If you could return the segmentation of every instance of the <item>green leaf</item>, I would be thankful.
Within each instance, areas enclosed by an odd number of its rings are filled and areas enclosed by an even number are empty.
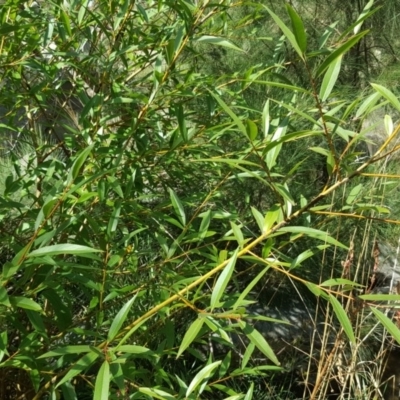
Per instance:
[[[171,189],[169,189],[170,197],[175,213],[177,216],[183,227],[184,226],[186,225],[186,217],[184,209],[182,204],[179,198],[175,192]]]
[[[117,199],[114,203],[114,207],[109,221],[107,229],[107,233],[108,237],[112,237],[111,236],[116,230],[118,225],[121,209],[121,199]]]
[[[134,297],[127,302],[123,306],[115,317],[109,329],[107,339],[110,342],[114,339],[119,332],[126,319],[134,301],[135,301],[136,297],[135,295]]]
[[[354,27],[354,33],[357,34],[361,28],[362,24],[362,23],[366,18],[370,17],[373,13],[373,11],[371,14],[370,10],[372,7],[375,0],[370,0],[366,5],[363,10],[359,17],[357,19],[358,24]]]
[[[368,110],[375,106],[375,105],[380,98],[381,98],[381,94],[378,92],[376,92],[371,95],[367,97],[358,109],[355,116],[357,118],[361,116]]]
[[[352,37],[337,49],[332,52],[319,67],[315,75],[317,77],[318,77],[324,73],[325,71],[332,63],[334,61],[339,57],[346,53],[349,49],[355,45],[360,39],[366,35],[369,31],[364,31]]]
[[[71,346],[66,346],[55,349],[45,353],[39,356],[38,359],[47,358],[72,354],[77,354],[93,352],[91,346],[87,345],[69,345]]]
[[[321,99],[324,103],[331,93],[339,75],[343,55],[341,55],[331,63],[326,72],[324,76],[319,95]]]
[[[254,386],[254,382],[251,382],[250,386],[244,398],[242,399],[245,400],[252,400],[253,398]]]
[[[308,236],[325,242],[344,249],[348,249],[348,247],[338,241],[327,234],[326,232],[311,228],[299,226],[284,227],[280,228],[278,232],[288,232],[297,234],[300,236]]]
[[[67,302],[66,303],[65,298],[62,298],[62,292],[51,289],[46,289],[41,292],[44,297],[48,300],[48,303],[54,312],[55,314],[55,321],[54,321],[60,330],[64,330],[68,328],[72,322],[72,314]]]
[[[32,325],[37,332],[45,338],[48,338],[46,330],[42,317],[39,312],[30,310],[31,309],[26,309],[26,313]]]
[[[72,36],[71,25],[70,26],[70,21],[69,17],[65,11],[61,8],[60,14],[60,18],[62,22],[65,29],[69,36]]]
[[[269,231],[277,221],[280,215],[281,210],[279,205],[275,205],[270,208],[270,209],[266,214],[265,218],[264,219],[264,228],[263,233],[265,233]]]
[[[387,330],[393,337],[396,341],[396,342],[400,344],[400,330],[383,312],[378,310],[377,308],[371,307],[371,311],[375,314],[375,316]]]
[[[325,249],[329,247],[329,245],[320,245],[313,248],[308,249],[301,253],[293,259],[290,268],[295,268],[299,266],[302,262],[320,252],[320,251]]]
[[[295,10],[288,4],[286,4],[286,7],[292,23],[293,32],[296,39],[296,41],[302,53],[305,53],[307,48],[307,38],[303,23],[301,19]]]
[[[10,303],[7,291],[5,287],[1,286],[0,287],[0,304],[5,306],[7,307],[11,307],[11,303]]]
[[[269,99],[268,99],[265,104],[263,108],[262,115],[262,123],[264,138],[267,138],[269,134],[270,121],[269,108]]]
[[[177,107],[176,114],[178,121],[179,131],[181,135],[183,142],[184,143],[188,141],[188,133],[187,131],[185,117],[182,105],[180,103]]]
[[[358,287],[362,288],[364,286],[360,284],[358,284],[350,280],[341,278],[333,278],[328,280],[327,280],[320,284],[320,286],[327,287],[329,287],[341,285],[346,285],[353,288],[354,287]],[[360,296],[359,296],[360,298],[362,297]],[[400,300],[400,295],[399,298]]]
[[[196,40],[197,43],[204,43],[216,45],[221,46],[232,49],[237,51],[244,52],[244,50],[243,50],[224,38],[213,36],[204,35],[197,39]]]
[[[60,244],[48,246],[43,247],[33,251],[27,255],[27,258],[34,257],[46,256],[50,256],[64,254],[78,255],[83,256],[89,254],[98,252],[102,252],[102,250],[98,250],[87,246],[71,244],[66,243],[64,244]]]
[[[166,392],[159,389],[150,388],[146,387],[139,387],[138,390],[139,392],[143,393],[148,396],[161,400],[176,400],[176,397]]]
[[[100,353],[91,351],[92,352],[90,352],[86,354],[75,363],[59,382],[57,383],[56,388],[69,381],[74,377],[90,367],[95,361],[99,356],[99,354]]]
[[[247,132],[247,134],[250,140],[253,141],[257,138],[258,133],[258,129],[256,124],[252,121],[248,119],[246,122]]]
[[[363,185],[361,184],[359,184],[352,189],[346,200],[346,204],[350,205],[354,203],[356,200],[363,187]]]
[[[399,112],[400,110],[400,102],[394,94],[388,89],[381,85],[377,84],[371,83],[371,85],[375,90],[389,101],[393,107],[395,107]]]
[[[372,307],[371,306],[371,311],[373,312],[376,317],[393,337],[400,345],[400,330],[386,315],[376,308]]]
[[[243,248],[243,246],[245,243],[244,237],[240,227],[231,221],[230,220],[230,224],[235,237],[238,243],[239,247],[239,248]]]
[[[81,25],[82,22],[84,17],[87,10],[87,5],[88,7],[89,0],[83,0],[80,4],[79,13],[78,11],[78,16],[77,21],[78,19],[78,25]]]
[[[222,362],[221,360],[210,364],[206,366],[196,374],[196,375],[191,382],[186,392],[186,397],[189,398],[189,397],[194,390],[205,380],[209,378],[213,373],[216,368],[218,368]]]
[[[155,354],[148,348],[143,346],[135,345],[119,345],[115,348],[115,352],[116,351],[124,353],[135,354],[140,356],[143,355],[149,356]]]
[[[239,249],[236,249],[233,255],[218,278],[213,290],[210,303],[211,310],[219,306],[219,302],[221,298],[225,291],[226,287],[228,284],[234,270],[236,262]]]
[[[256,209],[252,206],[251,209],[253,215],[255,219],[262,235],[263,234],[265,233],[265,227],[264,216]]]
[[[15,296],[13,296],[9,298],[11,305],[21,308],[29,310],[38,311],[42,311],[42,309],[40,305],[33,300],[25,297]]]
[[[79,155],[78,155],[71,168],[68,177],[67,181],[67,185],[69,185],[76,179],[80,172],[81,168],[85,162],[87,158],[93,149],[94,145],[94,143],[85,148]]]
[[[331,304],[335,313],[335,314],[339,321],[341,326],[346,334],[351,343],[355,344],[356,342],[355,336],[352,327],[351,323],[348,317],[346,312],[335,296],[329,294],[329,301]]]
[[[202,219],[200,226],[199,233],[199,237],[202,239],[204,239],[207,233],[211,220],[211,210],[208,210],[203,214]]]
[[[270,170],[276,165],[276,161],[282,147],[282,146],[281,142],[275,146],[267,151],[265,159],[265,161],[267,165]],[[286,117],[279,125],[272,136],[271,141],[272,142],[277,142],[285,135],[289,121]]]
[[[76,394],[74,386],[69,382],[65,382],[61,387],[64,400],[78,400],[78,398]]]
[[[96,378],[94,395],[93,400],[108,400],[109,398],[110,373],[110,368],[109,364],[107,360],[105,360],[100,368]]]
[[[259,281],[263,278],[270,267],[270,265],[269,265],[263,269],[246,287],[243,291],[241,291],[240,295],[235,303],[231,309],[235,310],[239,307],[241,307],[243,302],[248,294],[249,294]]]
[[[190,326],[186,332],[183,338],[178,351],[176,358],[180,357],[180,356],[190,345],[196,338],[204,323],[205,319],[203,318],[197,318]]]
[[[304,60],[304,56],[303,52],[296,39],[295,36],[279,17],[268,8],[267,6],[263,5],[267,10],[268,12],[282,31],[284,35],[288,40],[301,59]],[[300,26],[298,29],[301,30]],[[304,26],[303,29],[304,31]]]
[[[239,320],[238,323],[241,328],[246,335],[252,343],[256,346],[259,351],[263,354],[276,365],[280,365],[278,360],[272,349],[265,339],[261,333],[257,331],[254,327],[242,320]]]
[[[218,95],[211,92],[210,91],[211,94],[216,100],[223,109],[231,118],[237,126],[241,132],[245,135],[246,139],[247,137],[248,139],[247,130],[245,126],[241,120],[230,108]]]

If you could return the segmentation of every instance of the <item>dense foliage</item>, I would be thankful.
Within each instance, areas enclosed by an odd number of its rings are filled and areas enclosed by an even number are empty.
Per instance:
[[[118,399],[277,398],[284,389],[267,383],[279,367],[279,355],[250,321],[267,319],[251,313],[251,305],[262,300],[269,288],[298,290],[304,299],[309,291],[332,315],[341,343],[357,358],[370,330],[364,332],[353,313],[350,290],[367,283],[367,260],[375,238],[396,236],[398,204],[393,192],[398,188],[395,165],[397,131],[392,119],[400,109],[394,89],[385,86],[399,44],[394,42],[378,54],[369,51],[372,40],[384,44],[384,35],[371,35],[365,27],[377,25],[388,10],[375,8],[371,0],[358,10],[347,2],[320,2],[297,5],[204,0],[92,1],[32,2],[5,0],[0,11],[0,71],[1,77],[0,136],[2,157],[0,211],[0,323],[0,398],[55,399]],[[381,109],[385,135],[371,155],[367,153],[368,131],[362,123]],[[330,384],[320,379],[329,374],[321,357],[311,396],[324,398]],[[388,317],[372,306],[371,312],[399,342],[400,333]],[[340,382],[347,392],[360,387],[348,377]],[[335,6],[348,19],[330,20]],[[382,81],[366,82],[378,77],[382,65],[388,68]],[[240,359],[237,354],[238,338],[245,339]]]

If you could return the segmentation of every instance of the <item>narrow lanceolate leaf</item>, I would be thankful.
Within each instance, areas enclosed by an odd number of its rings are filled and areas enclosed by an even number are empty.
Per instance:
[[[21,308],[29,310],[38,311],[42,311],[42,309],[40,305],[33,300],[25,297],[13,296],[9,298],[11,305]]]
[[[337,59],[332,62],[325,74],[324,77],[321,87],[320,92],[320,98],[323,102],[324,101],[328,98],[331,93],[339,75],[343,55],[340,55]]]
[[[190,394],[206,379],[207,379],[212,375],[214,371],[222,362],[221,360],[208,365],[198,372],[194,378],[191,382],[186,392],[186,397],[189,398]]]
[[[183,226],[187,225],[186,224],[186,217],[184,209],[182,204],[179,198],[175,192],[171,189],[169,189],[170,194],[170,198],[176,215]]]
[[[393,133],[394,127],[393,121],[390,115],[385,115],[384,120],[384,124],[386,132],[386,133],[388,137]]]
[[[242,248],[245,242],[243,234],[239,226],[237,225],[231,221],[230,223],[232,230],[240,248]]]
[[[64,27],[69,36],[73,35],[72,34],[70,22],[69,16],[67,14],[63,9],[61,9],[60,14],[60,20],[61,20]]]
[[[264,5],[268,12],[282,31],[284,35],[290,43],[299,56],[300,58],[304,60],[304,57],[303,52],[296,39],[294,34],[291,31],[277,15],[271,11],[268,7]]]
[[[258,129],[256,124],[252,121],[251,120],[247,120],[246,122],[247,128],[247,134],[250,140],[250,141],[254,141],[257,137],[258,133]]]
[[[178,358],[190,345],[195,339],[196,338],[204,323],[205,319],[206,318],[199,318],[194,321],[186,332],[180,346],[176,357]]]
[[[211,210],[207,210],[204,214],[200,226],[199,232],[199,236],[202,240],[206,235],[211,221]]]
[[[68,186],[70,184],[76,179],[80,172],[81,168],[94,147],[94,144],[91,144],[91,145],[84,149],[77,157],[73,164],[69,173],[67,182]]]
[[[58,348],[45,353],[38,357],[38,359],[45,358],[53,357],[57,356],[73,354],[87,353],[92,351],[90,346],[88,345],[70,345],[72,346],[67,346]]]
[[[286,4],[286,7],[292,23],[293,32],[297,43],[302,53],[306,53],[307,43],[307,38],[303,23],[301,19],[295,10],[288,4]]]
[[[176,400],[176,397],[164,391],[157,389],[145,387],[140,387],[142,388],[138,388],[138,391],[155,399],[162,400]]]
[[[370,0],[364,8],[362,12],[357,19],[356,23],[357,22],[359,21],[359,22],[354,28],[354,34],[357,34],[361,28],[362,24],[365,19],[366,18],[372,15],[371,9],[373,5],[374,1],[375,0]]]
[[[398,343],[400,344],[400,329],[384,314],[379,310],[375,308],[371,307],[371,310],[377,318]]]
[[[230,108],[218,95],[211,92],[210,91],[211,94],[216,100],[223,109],[232,119],[239,129],[245,136],[248,139],[247,130],[245,126],[241,120]]]
[[[357,118],[363,115],[364,115],[365,112],[373,107],[378,101],[381,97],[381,94],[377,92],[376,92],[371,95],[367,97],[358,109],[355,116]]]
[[[337,49],[332,52],[319,67],[316,73],[316,77],[318,77],[324,73],[326,69],[330,66],[333,61],[344,54],[352,47],[363,37],[370,31],[364,31],[360,33],[350,38],[350,39]]]
[[[349,205],[354,204],[358,196],[363,188],[363,184],[359,184],[352,189],[346,200],[346,204]]]
[[[260,230],[261,234],[264,234],[265,230],[264,217],[258,210],[253,207],[251,207],[251,210],[254,217]]]
[[[269,269],[270,267],[269,265],[261,271],[247,286],[241,293],[237,300],[231,309],[235,310],[239,307],[241,307],[244,301],[247,296],[255,286],[264,276]]]
[[[224,38],[220,37],[205,35],[195,40],[199,43],[204,43],[216,45],[221,46],[232,49],[237,51],[244,52],[244,50],[243,50],[232,43],[228,40]]]
[[[27,255],[27,258],[32,257],[46,256],[50,256],[62,254],[81,255],[89,254],[97,252],[102,252],[102,250],[94,249],[90,247],[81,245],[69,244],[60,244],[48,246],[43,247],[33,251]]]
[[[11,305],[9,300],[8,293],[5,287],[1,286],[0,287],[0,304],[6,306],[6,307],[10,307]]]
[[[282,144],[280,143],[269,150],[266,154],[265,161],[269,169],[271,169],[276,165],[276,161],[278,156],[280,153],[282,146]],[[279,139],[285,135],[289,121],[286,117],[280,124],[277,128],[272,137],[271,142],[275,142],[280,140]]]
[[[69,381],[74,377],[79,374],[83,371],[90,367],[99,356],[99,353],[91,351],[91,352],[87,353],[74,364],[73,364],[71,368],[63,378],[57,383],[56,388],[63,384],[65,382]]]
[[[219,302],[228,284],[234,270],[236,262],[239,249],[237,249],[233,255],[224,269],[220,275],[215,285],[211,298],[211,310],[218,306]]]
[[[238,323],[241,328],[251,342],[256,346],[258,350],[262,353],[276,365],[280,365],[278,360],[272,349],[265,339],[261,333],[257,331],[254,327],[242,320],[239,320]]]
[[[371,83],[371,86],[379,93],[389,101],[392,105],[394,107],[399,111],[400,111],[400,102],[394,94],[388,89],[383,86],[377,84]]]
[[[108,362],[109,361],[105,360],[100,368],[96,378],[94,395],[93,400],[108,400],[109,398],[110,371],[110,367]]]
[[[345,249],[349,248],[327,234],[326,232],[319,230],[311,228],[299,226],[294,227],[283,227],[279,229],[279,232],[289,232],[294,233],[300,235],[308,236],[325,242]]]
[[[115,317],[111,325],[108,334],[108,338],[107,336],[108,341],[112,341],[119,332],[126,319],[134,301],[135,301],[136,297],[135,295],[132,299],[131,299],[123,306]]]
[[[118,225],[121,209],[121,200],[119,199],[117,200],[116,200],[114,204],[114,208],[108,224],[107,231],[107,235],[109,236],[113,234],[116,230]]]
[[[263,108],[262,117],[262,123],[264,138],[265,138],[268,136],[269,132],[270,121],[269,106],[269,99],[268,99],[265,104]]]
[[[335,296],[331,295],[329,295],[329,301],[331,304],[335,313],[335,314],[339,321],[341,326],[346,334],[351,343],[355,343],[356,341],[354,333],[349,319],[346,312]]]

